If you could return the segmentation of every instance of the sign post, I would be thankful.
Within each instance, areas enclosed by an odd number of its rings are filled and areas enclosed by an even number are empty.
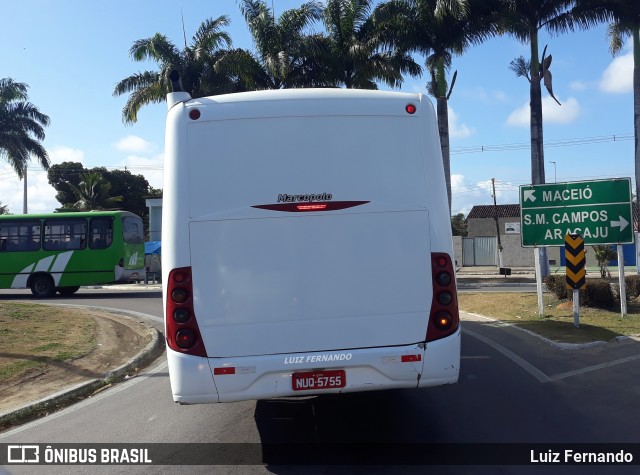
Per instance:
[[[579,290],[586,288],[586,257],[584,247],[584,240],[579,234],[566,234],[565,240],[566,276],[566,289],[573,289],[573,307],[574,325],[577,329],[579,326]]]
[[[621,316],[623,317],[627,314],[626,291],[625,280],[624,267],[624,263],[623,246],[619,244],[617,246],[617,254],[619,274],[620,304],[621,302]]]

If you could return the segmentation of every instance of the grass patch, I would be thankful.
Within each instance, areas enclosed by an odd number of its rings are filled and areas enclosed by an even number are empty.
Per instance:
[[[4,365],[0,363],[0,382],[26,373],[34,370],[35,369],[43,367],[45,364],[38,361],[33,360],[27,361],[22,360],[18,361]]]
[[[9,302],[1,302],[0,307],[0,384],[52,362],[63,362],[78,358],[88,354],[96,348],[96,324],[92,317],[79,310],[67,308]]]
[[[585,307],[580,307],[580,328],[575,328],[573,324],[573,312],[570,301],[560,301],[551,294],[543,294],[544,310],[544,317],[539,317],[538,312],[537,293],[464,292],[458,294],[459,309],[511,323],[555,341],[569,343],[582,343],[596,341],[608,341],[619,336],[640,334],[640,304],[636,302],[628,302],[628,315],[621,317],[619,307],[608,310]]]

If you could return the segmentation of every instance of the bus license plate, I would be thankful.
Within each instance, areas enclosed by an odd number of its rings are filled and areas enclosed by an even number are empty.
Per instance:
[[[298,372],[292,374],[292,389],[295,391],[311,390],[337,388],[341,388],[346,386],[346,375],[345,370],[325,370],[321,371]]]

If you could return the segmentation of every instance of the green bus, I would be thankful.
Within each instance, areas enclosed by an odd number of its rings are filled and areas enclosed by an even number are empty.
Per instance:
[[[144,277],[144,234],[142,218],[132,213],[124,211],[94,211],[82,212],[17,215],[0,215],[0,289],[18,289],[29,288],[36,297],[51,297],[57,292],[66,296],[76,293],[80,286],[124,282]]]

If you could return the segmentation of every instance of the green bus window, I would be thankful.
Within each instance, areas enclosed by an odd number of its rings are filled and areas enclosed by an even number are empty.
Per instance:
[[[40,232],[41,226],[39,221],[23,221],[15,221],[3,222],[0,228],[0,252],[20,252],[38,250],[40,249],[41,237]]]
[[[44,250],[80,250],[86,248],[87,228],[87,223],[86,219],[59,218],[57,219],[47,219],[44,223]]]
[[[144,242],[144,237],[143,222],[139,217],[127,216],[122,218],[123,228],[123,237],[125,242],[131,244],[139,244]]]
[[[112,245],[113,237],[113,219],[109,217],[97,217],[95,218],[91,218],[90,223],[90,234],[89,247],[92,249],[105,249]]]

